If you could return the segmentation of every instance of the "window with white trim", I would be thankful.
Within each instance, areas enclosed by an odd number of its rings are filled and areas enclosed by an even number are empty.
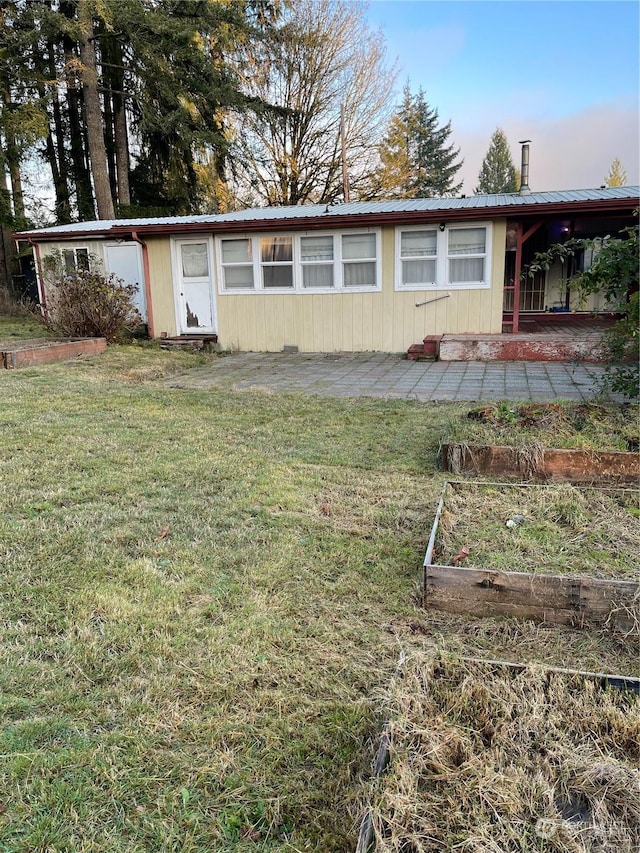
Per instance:
[[[395,290],[462,289],[488,288],[490,284],[490,266],[492,227],[491,223],[475,223],[471,226],[449,225],[444,227],[414,226],[396,228]]]
[[[486,239],[486,227],[474,227],[472,228],[452,228],[447,231],[448,241],[448,285],[478,284],[485,281]]]
[[[260,292],[335,292],[380,290],[380,231],[367,229],[362,231],[327,232],[294,234],[261,234],[239,237],[216,237],[219,289],[221,293]]]
[[[220,243],[221,268],[222,272],[221,282],[224,290],[230,291],[243,290],[252,290],[254,286],[252,247],[251,239],[227,239]]]
[[[426,229],[423,230],[400,231],[400,248],[401,282],[402,286],[424,286],[429,287],[435,285],[436,281],[437,241],[437,229]]]
[[[74,272],[89,271],[89,252],[87,248],[83,247],[69,248],[63,250],[63,255],[65,271],[68,275]]]

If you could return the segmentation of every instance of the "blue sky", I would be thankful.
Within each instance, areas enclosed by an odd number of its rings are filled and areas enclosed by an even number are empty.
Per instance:
[[[371,27],[384,33],[389,61],[397,60],[399,93],[408,78],[412,92],[422,87],[431,106],[437,108],[441,122],[452,121],[452,137],[465,160],[460,176],[464,178],[463,191],[471,194],[493,130],[501,126],[510,141],[514,162],[519,168],[521,139],[531,139],[530,186],[535,190],[587,188],[602,185],[614,157],[620,157],[630,183],[640,183],[640,140],[639,93],[640,4],[634,0],[475,0],[371,0],[367,15]]]

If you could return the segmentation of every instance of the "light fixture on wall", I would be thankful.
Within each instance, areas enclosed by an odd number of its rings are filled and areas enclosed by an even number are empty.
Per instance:
[[[444,232],[446,227],[444,222],[442,222],[439,224],[439,228],[440,232]]]

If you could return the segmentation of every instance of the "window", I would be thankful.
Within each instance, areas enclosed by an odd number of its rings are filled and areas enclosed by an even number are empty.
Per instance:
[[[486,228],[481,227],[473,228],[453,228],[448,231],[448,283],[452,285],[463,284],[483,283],[485,279],[486,239]]]
[[[312,233],[288,235],[282,234],[262,234],[251,237],[216,237],[219,288],[221,293],[240,292],[321,292],[368,291],[380,289],[380,235],[378,230],[359,232]]]
[[[396,229],[396,290],[455,289],[488,288],[490,284],[490,267],[492,227],[490,223],[479,223],[469,227],[455,225],[433,228],[419,226]]]
[[[293,288],[293,237],[276,236],[260,239],[260,251],[262,274],[262,283],[264,288]]]
[[[410,285],[421,285],[432,286],[436,281],[437,235],[437,229],[431,230],[407,231],[400,233],[401,284],[405,286]]]
[[[332,235],[301,237],[300,244],[301,244],[300,257],[302,272],[302,287],[307,288],[332,288],[334,284],[334,239]]]
[[[222,280],[224,289],[228,291],[253,289],[254,285],[252,253],[252,241],[248,239],[230,239],[221,241],[221,254]]]
[[[342,235],[343,280],[345,287],[375,287],[376,281],[376,235],[371,233]]]
[[[78,271],[89,271],[89,253],[87,248],[73,248],[63,250],[65,271],[68,274]]]
[[[182,274],[184,278],[208,278],[209,274],[208,259],[208,249],[206,243],[197,243],[193,244],[187,243],[181,245]]]

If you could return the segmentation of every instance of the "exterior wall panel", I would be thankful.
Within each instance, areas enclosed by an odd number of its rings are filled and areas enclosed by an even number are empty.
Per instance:
[[[147,237],[145,241],[148,252],[151,296],[155,335],[159,337],[163,334],[170,337],[177,334],[176,319],[176,307],[171,254],[171,244],[169,239],[164,237]]]
[[[310,294],[298,293],[285,294],[253,293],[234,294],[217,292],[220,344],[238,350],[279,351],[286,345],[296,345],[301,352],[366,351],[400,352],[429,334],[500,333],[502,324],[502,289],[504,270],[505,220],[493,223],[493,244],[490,288],[451,290],[449,297],[432,301],[447,294],[446,290],[434,290],[399,292],[394,289],[394,228],[384,228],[382,234],[382,291],[376,292]],[[427,305],[415,306],[426,301]]]

